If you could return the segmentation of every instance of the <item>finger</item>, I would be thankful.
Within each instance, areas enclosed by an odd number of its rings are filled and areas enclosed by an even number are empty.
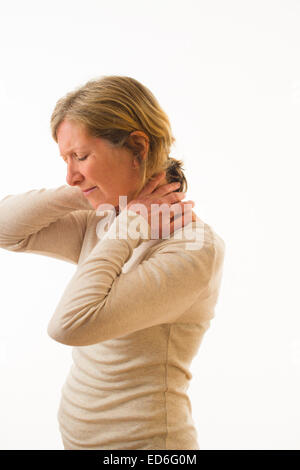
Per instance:
[[[186,197],[186,192],[175,192],[173,189],[173,192],[172,192],[166,196],[167,202],[169,204],[174,205],[182,200]]]
[[[192,212],[195,205],[195,201],[190,200],[189,201],[181,202],[174,204],[170,208],[174,215],[172,220],[187,218],[189,218]]]
[[[175,190],[178,190],[180,187],[181,183],[179,182],[171,182],[173,183],[168,183],[164,184],[155,190],[155,195],[160,196],[165,196],[171,193],[174,193],[174,196],[173,203],[176,199],[177,201],[177,195],[180,194],[186,194],[184,193],[180,193]]]
[[[188,209],[190,210],[185,210],[182,216],[179,215],[173,219],[170,223],[170,227],[171,233],[179,229],[181,229],[185,226],[192,222],[192,209]]]
[[[139,197],[147,195],[152,193],[161,180],[165,177],[166,173],[166,171],[164,171],[154,176],[153,176],[144,187],[139,194]]]
[[[195,204],[195,202],[191,200],[185,202],[174,204],[169,207],[160,210],[159,217],[159,227],[160,238],[168,238],[175,230],[180,229],[187,225],[193,221],[193,214],[192,210]]]
[[[151,187],[156,187],[166,175],[166,171],[163,171],[158,174],[153,176],[149,181],[147,185],[147,186],[149,185]]]
[[[169,205],[170,204],[163,204],[159,206],[156,210],[164,217],[164,220],[173,220],[188,214],[188,212],[192,212],[192,210],[195,204],[195,202],[191,200],[183,202],[177,202],[173,204]]]
[[[191,211],[195,205],[195,203],[193,200],[189,200],[187,201],[177,202],[173,204],[171,204],[170,208],[170,212],[173,213],[175,218],[179,216],[179,215],[183,215],[189,211]]]

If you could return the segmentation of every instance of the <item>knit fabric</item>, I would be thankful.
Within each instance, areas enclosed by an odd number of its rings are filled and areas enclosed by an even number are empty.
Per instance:
[[[207,224],[199,218],[165,238],[151,239],[150,227],[141,215],[126,209],[117,216],[108,218],[106,214],[99,215],[78,188],[65,185],[56,188],[31,190],[25,193],[7,196],[0,201],[0,248],[16,252],[25,252],[54,257],[77,265],[77,269],[65,289],[48,325],[48,333],[54,340],[72,347],[72,366],[62,389],[58,420],[65,449],[200,449],[190,400],[187,393],[191,377],[190,367],[213,317],[221,286],[225,248],[224,240]]]

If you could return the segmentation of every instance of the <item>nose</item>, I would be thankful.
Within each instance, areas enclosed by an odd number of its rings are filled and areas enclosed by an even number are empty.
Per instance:
[[[71,186],[76,186],[80,184],[83,180],[83,176],[72,164],[68,163],[66,180],[67,184]]]

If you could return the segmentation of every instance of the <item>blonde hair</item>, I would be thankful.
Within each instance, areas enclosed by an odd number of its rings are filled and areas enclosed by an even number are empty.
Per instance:
[[[57,129],[60,123],[65,119],[71,120],[84,125],[86,130],[91,136],[105,138],[113,145],[117,147],[125,146],[131,149],[138,159],[141,166],[141,183],[135,194],[136,196],[149,180],[162,171],[166,171],[166,179],[168,183],[177,181],[182,184],[176,191],[187,191],[187,182],[183,172],[183,161],[169,157],[170,149],[175,140],[172,134],[170,122],[168,117],[150,90],[134,78],[123,76],[112,75],[90,80],[83,85],[68,93],[57,101],[51,117],[51,134],[57,144]],[[146,160],[139,158],[138,151],[128,145],[127,140],[131,132],[137,130],[144,132],[149,139],[149,150]]]

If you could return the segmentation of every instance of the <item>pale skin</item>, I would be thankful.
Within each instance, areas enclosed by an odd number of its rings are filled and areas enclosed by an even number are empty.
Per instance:
[[[165,172],[157,175],[155,179],[145,185],[138,195],[133,199],[140,182],[140,164],[136,157],[131,150],[125,147],[119,148],[114,147],[108,140],[92,136],[88,133],[85,127],[79,123],[65,119],[57,128],[57,137],[60,154],[67,164],[67,171],[66,182],[71,186],[76,186],[83,191],[96,186],[96,189],[84,195],[95,210],[101,204],[112,204],[118,210],[119,196],[127,196],[127,208],[136,202],[144,204],[150,210],[150,202],[160,204],[164,203],[182,205],[182,211],[185,204],[195,205],[193,201],[180,202],[185,198],[185,193],[173,192],[176,188],[166,182]],[[135,145],[141,158],[146,159],[149,149],[149,141],[147,135],[141,131],[133,131],[129,137],[129,142]],[[170,222],[170,234],[176,229],[176,224]],[[192,220],[196,221],[196,214],[192,211]],[[182,225],[185,225],[184,216],[182,216]],[[151,220],[149,216],[149,225]]]

